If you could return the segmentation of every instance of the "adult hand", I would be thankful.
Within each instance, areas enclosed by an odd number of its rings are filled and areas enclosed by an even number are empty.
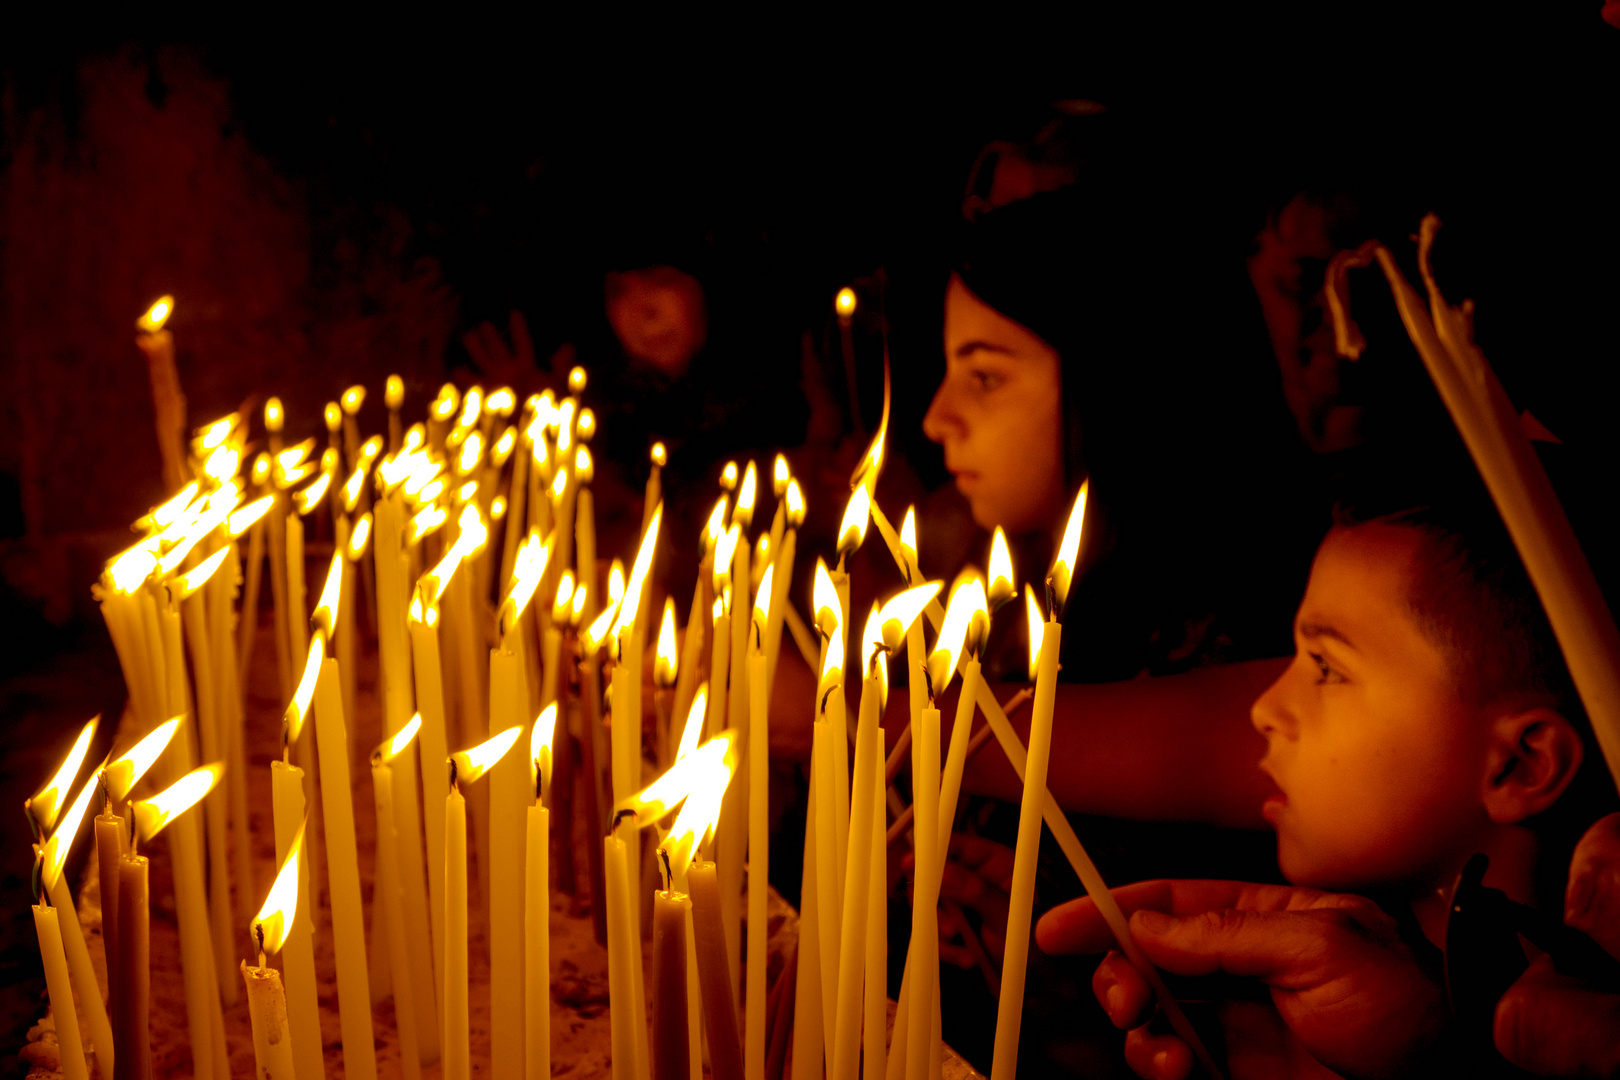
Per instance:
[[[1515,1064],[1535,1074],[1620,1077],[1620,994],[1601,992],[1555,971],[1548,956],[1538,958],[1498,1003],[1493,1030],[1498,1051]],[[1619,812],[1600,820],[1588,830],[1574,851],[1566,894],[1564,923],[1587,934],[1612,955],[1620,959],[1620,816]]]
[[[510,347],[492,322],[486,321],[463,335],[463,344],[489,383],[486,389],[492,390],[499,386],[508,385],[520,391],[532,381],[537,373],[534,351],[525,318],[520,311],[512,310],[509,316]]]
[[[952,834],[944,868],[940,895],[943,901],[954,901],[957,908],[974,911],[980,918],[979,938],[994,963],[999,967],[1003,956],[1015,851],[1004,845],[971,834]],[[965,944],[958,944],[958,939],[965,941],[973,929],[947,904],[939,916],[940,959],[964,969],[972,968],[977,961],[973,950]]]
[[[1449,1015],[1443,986],[1399,937],[1394,920],[1365,898],[1308,889],[1217,881],[1158,881],[1113,890],[1146,957],[1165,971],[1186,975],[1222,973],[1256,979],[1268,987],[1277,1017],[1300,1046],[1319,1064],[1352,1076],[1395,1076],[1415,1066],[1446,1028]],[[1125,1057],[1139,1075],[1179,1079],[1191,1072],[1192,1054],[1180,1040],[1146,1030],[1154,1001],[1147,983],[1118,952],[1109,952],[1092,979],[1094,992],[1115,1026],[1128,1030]],[[1050,911],[1037,925],[1037,944],[1048,953],[1102,953],[1114,940],[1091,900],[1082,898]]]

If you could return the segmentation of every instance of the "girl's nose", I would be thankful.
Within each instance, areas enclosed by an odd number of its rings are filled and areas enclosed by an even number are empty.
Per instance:
[[[955,403],[951,380],[948,373],[936,391],[923,420],[923,431],[931,441],[942,444],[951,439],[958,439],[965,435],[965,425]]]
[[[1274,734],[1291,735],[1293,726],[1284,698],[1284,687],[1293,667],[1289,668],[1256,701],[1251,709],[1251,723],[1260,734],[1269,738]]]

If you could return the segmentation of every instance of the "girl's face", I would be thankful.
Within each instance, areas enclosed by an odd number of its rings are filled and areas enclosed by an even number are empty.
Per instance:
[[[944,447],[946,467],[969,502],[975,521],[987,530],[999,526],[1014,534],[1049,528],[1062,511],[1065,497],[1060,362],[1059,353],[1032,331],[986,304],[954,274],[947,289],[944,326],[945,376],[924,419],[924,434]]]

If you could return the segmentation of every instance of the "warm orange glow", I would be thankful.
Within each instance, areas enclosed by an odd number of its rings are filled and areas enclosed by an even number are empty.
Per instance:
[[[594,434],[595,426],[595,419],[593,411],[589,408],[580,408],[575,425],[576,436],[582,441],[589,441]]]
[[[515,408],[516,402],[515,394],[510,387],[501,387],[487,397],[484,404],[484,412],[509,416]]]
[[[175,496],[150,512],[148,516],[153,525],[161,529],[167,527],[179,518],[195,500],[199,490],[199,483],[193,480]]]
[[[267,495],[232,512],[227,517],[227,533],[233,539],[240,537],[267,513],[274,501],[274,495]]]
[[[542,798],[548,797],[552,767],[553,746],[558,709],[555,701],[544,708],[536,718],[531,728],[529,755],[531,770],[531,782],[535,783]]]
[[[654,511],[642,540],[626,586],[625,601],[620,607],[619,615],[614,627],[614,633],[621,634],[627,633],[633,624],[647,577],[650,572],[659,533],[663,508],[661,503]]]
[[[699,782],[710,775],[715,766],[734,754],[737,731],[728,729],[719,733],[679,760],[664,773],[639,792],[619,801],[614,808],[614,814],[627,810],[635,812],[637,827],[646,827],[668,815],[683,800],[696,790]]]
[[[223,563],[226,556],[232,552],[228,546],[221,548],[189,571],[178,578],[179,593],[182,600],[191,596],[207,582]]]
[[[366,388],[362,385],[356,384],[345,390],[341,397],[341,402],[344,412],[350,416],[356,415],[362,405],[366,395]]]
[[[430,407],[431,416],[439,420],[446,420],[455,413],[459,403],[459,392],[453,383],[444,383],[441,387],[436,398]]]
[[[556,447],[561,452],[566,452],[571,448],[574,434],[574,427],[577,404],[573,399],[569,398],[564,400],[555,415],[557,423],[557,433]]]
[[[52,885],[59,878],[66,860],[86,816],[97,788],[96,780],[91,776],[81,787],[79,792],[46,844],[44,869],[47,886]]]
[[[873,663],[874,657],[886,655],[883,631],[883,621],[880,616],[880,607],[875,601],[862,632],[860,657],[863,676],[869,666]]]
[[[299,890],[299,855],[308,818],[297,831],[263,905],[253,921],[254,937],[263,953],[271,955],[277,953],[285,942],[295,920]]]
[[[678,651],[676,643],[675,618],[675,610],[672,598],[666,597],[657,639],[656,656],[654,667],[654,684],[661,689],[669,689],[675,685],[678,667]]]
[[[870,517],[871,504],[870,495],[864,486],[857,486],[852,493],[840,526],[837,548],[840,557],[844,557],[858,549],[864,541]]]
[[[797,480],[790,478],[785,490],[786,506],[786,521],[789,528],[797,529],[802,526],[806,511],[803,495]]]
[[[156,568],[157,559],[150,545],[157,543],[155,537],[148,542],[136,545],[110,560],[106,572],[117,591],[127,594],[134,592]]]
[[[589,452],[584,446],[580,446],[575,455],[575,472],[580,483],[591,483],[594,477],[594,469],[592,457]]]
[[[759,645],[763,630],[768,622],[774,572],[775,567],[772,565],[767,567],[761,578],[755,597],[753,617],[756,631],[753,642]]]
[[[406,750],[419,731],[422,722],[420,713],[416,713],[392,738],[384,740],[374,752],[373,761],[377,763],[388,764]]]
[[[458,426],[467,428],[477,423],[482,409],[483,391],[480,386],[474,386],[468,390],[463,400],[463,406],[461,414],[458,420]]]
[[[998,609],[1009,600],[1016,595],[1012,564],[1004,531],[998,526],[993,535],[989,561],[989,575],[988,598],[992,610]]]
[[[753,575],[756,580],[755,587],[758,588],[757,581],[762,575],[769,560],[770,552],[770,533],[762,533],[756,540],[753,564]]]
[[[443,463],[430,460],[426,454],[414,455],[409,459],[410,471],[401,484],[401,491],[409,498],[422,502],[432,501],[446,486],[439,482],[444,468]],[[428,490],[437,482],[439,486],[433,490]]]
[[[412,518],[411,533],[412,542],[420,541],[424,537],[445,524],[449,518],[448,511],[440,506],[431,503]]]
[[[838,291],[835,297],[835,310],[841,319],[846,320],[852,317],[857,307],[857,295],[853,289],[846,286]]]
[[[229,505],[223,505],[216,508],[212,507],[189,522],[184,523],[184,532],[178,543],[156,561],[158,572],[162,575],[169,574],[183,563],[197,544],[217,528],[225,523],[233,507]]]
[[[310,706],[324,659],[325,639],[317,635],[311,641],[304,670],[293,699],[284,712],[285,739],[288,746],[296,743]]]
[[[857,466],[851,480],[852,488],[858,485],[866,488],[869,497],[874,495],[876,484],[881,473],[885,457],[886,431],[889,404],[887,378],[886,373],[884,409],[879,427],[861,460]]]
[[[334,634],[340,617],[344,557],[342,552],[334,552],[326,579],[316,607],[311,615],[311,621],[327,636]]]
[[[723,467],[720,478],[720,484],[728,492],[734,490],[740,477],[738,467],[734,461],[727,461]]]
[[[251,474],[252,482],[256,484],[262,484],[269,478],[271,470],[271,457],[266,453],[259,453],[254,459]]]
[[[1055,602],[1054,617],[1061,613],[1067,599],[1082,537],[1089,486],[1088,480],[1081,485],[1065,530],[1058,554],[1053,564],[1048,580]]]
[[[1038,655],[1044,635],[1045,620],[1032,587],[1026,583],[1024,591],[1029,644],[1029,654],[1028,669],[1029,677],[1032,682],[1036,679],[1038,668]]]
[[[588,598],[588,589],[583,583],[576,587],[571,603],[569,622],[570,626],[577,627],[583,616]]]
[[[607,589],[610,601],[616,604],[622,601],[625,593],[625,576],[622,564],[619,559],[614,559],[610,565],[608,579]]]
[[[787,483],[792,478],[787,460],[783,455],[777,454],[773,461],[773,493],[779,498],[784,495]]]
[[[583,391],[587,384],[587,374],[584,368],[580,366],[575,366],[569,371],[568,384],[571,391],[577,394]]]
[[[536,531],[531,531],[527,540],[519,548],[514,558],[513,583],[502,609],[502,634],[510,633],[517,623],[544,574],[549,557],[549,546],[543,544]]]
[[[566,621],[568,608],[575,590],[575,583],[572,571],[565,570],[560,578],[552,609],[552,619],[554,623],[561,623]]]
[[[514,725],[471,749],[453,754],[451,758],[455,769],[455,777],[458,784],[474,782],[497,763],[515,744],[521,733],[521,725]]]
[[[550,490],[553,503],[560,503],[567,489],[569,475],[567,469],[559,469],[554,478]]]
[[[813,583],[812,599],[816,624],[823,637],[841,637],[838,631],[843,621],[841,602],[824,561],[818,558]]]
[[[137,329],[144,333],[155,333],[161,330],[168,319],[172,314],[174,306],[174,298],[170,295],[164,295],[154,302],[149,308],[137,321]]]
[[[616,617],[619,611],[619,603],[615,601],[610,603],[597,617],[586,630],[584,636],[584,643],[588,648],[593,650],[599,648],[607,640]]]
[[[343,413],[337,402],[327,402],[323,409],[323,418],[328,432],[336,432],[341,428]]]
[[[208,425],[203,429],[198,437],[198,441],[202,449],[211,451],[224,444],[239,421],[239,416],[234,413]]]
[[[908,580],[916,576],[919,571],[917,550],[916,519],[914,506],[910,506],[903,520],[899,535],[899,542],[906,564]]]
[[[300,515],[306,515],[319,506],[330,486],[332,473],[323,471],[316,480],[295,495],[295,504]]]
[[[738,496],[736,508],[733,514],[733,520],[739,523],[745,529],[750,525],[756,500],[758,479],[756,465],[750,460],[744,473]]]
[[[708,519],[705,530],[706,540],[709,545],[716,544],[723,534],[726,526],[726,515],[728,504],[726,496],[722,495],[715,505]]]
[[[976,577],[958,581],[951,593],[944,620],[933,652],[927,657],[926,666],[933,696],[943,691],[957,669],[967,643],[969,632],[977,615],[988,615],[988,607],[982,582]]]
[[[490,509],[490,515],[492,520],[502,520],[507,509],[507,503],[504,495],[497,495],[492,499]]]
[[[384,444],[382,437],[373,435],[360,446],[361,465],[367,467],[381,454]],[[421,424],[417,424],[408,429],[403,440],[402,451],[412,453],[423,446],[425,438]]]
[[[86,723],[54,776],[30,801],[31,812],[41,829],[48,832],[54,825],[58,812],[67,792],[82,766],[100,719],[99,714]]]
[[[707,710],[708,684],[707,680],[699,685],[693,698],[678,744],[676,755],[676,761],[683,759],[695,750],[701,737]]]
[[[457,500],[462,503],[471,503],[477,493],[478,485],[476,481],[470,481],[465,483],[457,490]]]
[[[724,591],[722,595],[717,595],[714,600],[711,609],[712,620],[717,620],[726,613],[730,592],[729,586]]]
[[[879,618],[883,643],[891,651],[898,648],[905,638],[911,626],[942,587],[943,582],[934,581],[906,590],[883,605]]]
[[[730,576],[736,547],[740,539],[741,532],[737,525],[733,525],[723,533],[715,546],[713,569],[713,581],[714,589],[717,594],[730,582]]]
[[[665,446],[662,442],[654,442],[650,449],[649,456],[652,465],[656,467],[663,467],[667,462],[667,450]]]
[[[354,510],[362,493],[366,471],[363,466],[357,466],[343,485],[345,508],[350,511]]]
[[[352,527],[348,548],[348,556],[351,561],[358,561],[364,554],[370,534],[372,522],[372,514],[368,511],[356,519]]]
[[[843,633],[834,633],[826,638],[822,668],[818,682],[816,703],[817,714],[820,715],[827,699],[827,691],[842,684],[845,659]]]
[[[492,459],[492,463],[498,467],[504,464],[516,445],[517,437],[516,427],[507,426],[502,431],[495,444]]]
[[[122,756],[106,765],[101,772],[110,797],[115,802],[122,801],[140,778],[147,772],[171,741],[183,718],[177,716],[160,725]]]
[[[276,463],[280,472],[284,474],[291,473],[304,463],[315,448],[315,439],[310,437],[292,447],[283,450],[276,455]]]
[[[281,432],[284,423],[285,413],[281,401],[276,397],[270,397],[266,403],[264,413],[264,421],[267,431],[274,433]]]
[[[480,464],[483,454],[483,437],[478,431],[472,431],[467,436],[462,446],[457,459],[457,467],[459,472],[464,475],[471,473]]]
[[[170,822],[199,802],[216,786],[224,771],[223,763],[214,763],[192,771],[167,788],[150,798],[132,803],[136,833],[142,842],[149,842]]]
[[[677,875],[684,873],[696,848],[708,838],[718,820],[724,794],[735,771],[737,751],[734,744],[719,762],[709,762],[694,779],[691,793],[685,800],[664,845],[669,857],[671,871]],[[701,752],[700,748],[684,760],[692,760]]]
[[[385,384],[385,406],[391,410],[397,410],[402,404],[405,390],[402,378],[398,374],[388,375]]]

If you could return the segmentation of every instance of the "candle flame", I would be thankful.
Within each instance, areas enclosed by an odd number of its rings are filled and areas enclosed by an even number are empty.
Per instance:
[[[1082,537],[1089,486],[1088,480],[1081,484],[1063,536],[1058,555],[1054,561],[1048,580],[1054,600],[1054,617],[1061,613],[1066,603]]]
[[[543,793],[549,796],[549,791],[552,767],[553,747],[558,709],[555,701],[546,706],[536,718],[531,727],[529,758],[531,770],[531,781],[537,787],[537,795]]]
[[[366,470],[364,466],[357,466],[343,485],[345,508],[350,511],[354,510],[362,493]]]
[[[385,384],[385,406],[391,410],[396,410],[402,405],[405,389],[402,378],[396,374],[392,374],[387,377]]]
[[[634,623],[647,576],[650,572],[659,533],[663,508],[661,503],[654,511],[647,527],[631,571],[625,594],[625,602],[620,605],[619,615],[614,627],[615,634],[626,634]]]
[[[408,455],[398,459],[399,464],[393,474],[397,477],[402,469],[405,477],[400,485],[401,490],[407,497],[424,501],[431,501],[436,495],[427,493],[430,485],[439,478],[444,467],[442,462],[430,460],[426,453]],[[443,490],[442,483],[439,490]]]
[[[785,490],[786,504],[786,518],[788,527],[796,529],[802,526],[806,511],[802,492],[796,479],[789,479]]]
[[[271,470],[271,457],[266,453],[259,453],[254,459],[251,472],[252,481],[256,484],[262,484],[269,478]]]
[[[653,443],[649,453],[651,464],[656,467],[663,467],[667,462],[667,450],[664,443],[660,441]]]
[[[252,930],[261,950],[267,954],[274,955],[282,948],[295,921],[299,888],[299,859],[307,818],[295,835],[263,905],[254,920]]]
[[[920,571],[918,562],[915,511],[914,506],[909,506],[899,533],[899,543],[905,560],[908,580],[915,577]]]
[[[490,513],[492,520],[502,520],[507,509],[507,503],[504,495],[497,495],[491,500]]]
[[[207,450],[213,450],[225,443],[239,419],[238,415],[234,413],[206,426],[202,431],[199,437],[199,442],[202,449]]]
[[[617,604],[622,601],[625,591],[625,576],[621,560],[614,559],[610,565],[607,586],[610,602]]]
[[[773,577],[775,568],[773,564],[766,568],[762,576],[755,596],[753,618],[757,632],[755,640],[757,644],[768,621],[772,592]]]
[[[818,557],[813,582],[812,599],[816,625],[821,634],[828,639],[837,636],[843,620],[840,598],[823,560]]]
[[[60,876],[67,857],[77,837],[97,787],[94,777],[87,779],[46,844],[44,873],[47,886],[53,885]]]
[[[295,495],[297,508],[300,515],[306,515],[318,506],[325,495],[330,485],[332,473],[323,471],[316,480]]]
[[[413,517],[412,522],[412,542],[418,541],[446,523],[449,518],[448,511],[440,506],[431,503]]]
[[[461,486],[457,492],[457,498],[460,503],[470,503],[476,495],[478,489],[478,485],[476,481],[469,481]]]
[[[49,831],[54,824],[63,798],[77,775],[87,754],[100,718],[99,713],[84,725],[58,770],[48,783],[30,800],[31,811],[43,831]]]
[[[853,289],[847,286],[840,289],[835,296],[835,309],[840,318],[847,320],[853,315],[857,307],[857,295]]]
[[[264,421],[267,431],[274,433],[281,431],[284,423],[285,413],[280,399],[276,397],[271,397],[266,402],[264,413]]]
[[[992,610],[996,610],[1016,595],[1016,587],[1013,577],[1013,568],[1004,531],[998,526],[994,532],[989,559],[989,574],[988,599]]]
[[[1024,593],[1029,644],[1029,656],[1028,667],[1029,677],[1032,682],[1036,679],[1038,670],[1038,657],[1044,635],[1045,620],[1032,586],[1026,583],[1024,589]]]
[[[216,528],[226,523],[233,506],[222,505],[217,507],[211,507],[203,513],[184,523],[184,530],[178,543],[157,561],[157,568],[160,574],[167,575],[184,562],[193,548]],[[172,526],[170,532],[183,524],[178,522]]]
[[[513,390],[509,387],[501,387],[489,395],[484,404],[484,412],[497,413],[503,416],[509,416],[515,408],[516,400]]]
[[[442,420],[447,419],[455,413],[459,403],[459,392],[453,383],[444,383],[441,387],[436,398],[430,407],[431,414],[435,419]]]
[[[285,741],[288,746],[296,743],[308,713],[325,656],[325,639],[318,635],[311,639],[305,667],[293,699],[284,712]]]
[[[481,433],[472,430],[467,436],[462,445],[457,461],[457,467],[459,472],[464,475],[471,473],[479,464],[482,458],[483,446],[483,439]]]
[[[858,486],[852,493],[841,523],[837,548],[838,554],[842,557],[852,553],[860,547],[863,542],[870,519],[871,501],[869,491],[863,486]]]
[[[532,418],[524,429],[524,433],[526,437],[534,447],[533,453],[536,461],[543,463],[547,460],[544,437],[549,417],[547,413],[543,412],[537,407]]]
[[[722,534],[715,546],[713,569],[713,584],[715,592],[719,593],[729,582],[736,547],[741,534],[739,525],[733,525]]]
[[[334,552],[327,576],[318,603],[311,616],[311,621],[321,632],[329,637],[334,634],[339,620],[342,589],[344,554],[339,551]]]
[[[519,548],[514,558],[513,584],[503,607],[502,634],[510,633],[517,624],[532,595],[538,586],[549,559],[549,546],[542,543],[536,531],[531,531],[527,540]]]
[[[192,771],[167,788],[150,798],[131,803],[135,819],[135,830],[141,842],[149,842],[170,822],[199,802],[216,786],[224,771],[224,763],[213,763]]]
[[[551,486],[551,495],[554,503],[558,503],[563,498],[567,488],[569,474],[566,469],[560,469],[556,474]]]
[[[706,542],[711,545],[717,543],[724,532],[726,524],[726,513],[728,505],[726,496],[722,494],[717,501],[708,519],[705,529]]]
[[[754,462],[750,461],[744,473],[733,518],[746,529],[751,522],[757,494],[757,470]]]
[[[421,727],[421,715],[418,711],[393,737],[384,740],[373,753],[373,763],[387,765],[407,749]]]
[[[556,412],[557,432],[556,447],[561,452],[566,452],[571,448],[573,437],[575,413],[577,408],[577,403],[570,397],[564,400]]]
[[[711,607],[712,619],[717,621],[725,612],[726,605],[723,596],[716,596]],[[729,596],[729,588],[725,591]]]
[[[167,527],[177,520],[191,505],[199,492],[199,483],[193,480],[175,496],[150,512],[148,516],[152,524],[161,529]]]
[[[694,696],[677,746],[676,759],[678,761],[690,755],[697,747],[702,733],[707,710],[708,682],[704,681],[699,686]]]
[[[785,456],[779,453],[774,457],[772,466],[773,478],[773,494],[779,498],[784,495],[787,484],[791,478],[789,466]]]
[[[231,512],[227,517],[227,534],[233,539],[240,537],[267,513],[274,501],[274,495],[266,495]]]
[[[737,464],[733,461],[727,461],[723,467],[720,478],[721,487],[729,492],[735,489],[739,478],[739,472]]]
[[[876,658],[886,656],[883,631],[883,621],[880,616],[880,607],[875,601],[870,610],[868,618],[861,635],[861,650],[862,672],[863,678],[870,667],[876,662]]]
[[[678,651],[676,643],[675,612],[672,598],[666,597],[657,640],[656,657],[654,668],[654,684],[661,689],[669,689],[675,685],[678,667]]]
[[[590,625],[585,632],[585,643],[588,648],[593,650],[599,648],[607,639],[616,616],[619,610],[619,602],[611,602]]]
[[[571,626],[577,627],[584,613],[588,598],[588,592],[586,586],[582,583],[576,587],[571,604],[569,621]]]
[[[943,582],[934,581],[907,590],[885,603],[879,615],[883,644],[891,651],[899,647],[910,628],[927,605],[942,588]]]
[[[720,814],[724,794],[735,771],[737,751],[733,745],[721,760],[708,762],[695,779],[693,791],[685,800],[666,841],[671,869],[676,875],[684,873],[696,848],[705,841],[713,830]],[[700,748],[685,760],[691,760],[702,752]]]
[[[112,801],[121,801],[155,762],[173,738],[181,722],[182,717],[177,716],[158,726],[121,757],[111,762],[102,769],[102,777]]]
[[[381,436],[374,435],[366,440],[360,447],[361,464],[367,467],[381,455],[384,444]],[[403,440],[402,449],[408,453],[413,453],[424,445],[425,437],[422,425],[414,424],[407,431]]]
[[[328,431],[335,432],[341,428],[343,412],[337,402],[327,402],[323,409],[323,418]]]
[[[952,589],[944,620],[933,651],[928,657],[926,662],[932,693],[935,697],[943,691],[956,671],[963,654],[968,648],[968,637],[976,617],[987,613],[987,603],[982,581],[976,576],[959,581]]]
[[[341,403],[345,414],[352,416],[356,415],[361,407],[366,395],[366,388],[362,385],[356,384],[346,389],[341,396]]]
[[[464,428],[470,427],[478,421],[482,407],[483,392],[481,386],[474,386],[468,390],[463,400],[463,408],[457,425]]]
[[[516,445],[517,437],[516,427],[506,426],[496,441],[493,452],[492,463],[498,467],[504,464]]]
[[[488,538],[488,528],[484,523],[475,503],[468,503],[463,509],[459,517],[458,522],[461,532],[452,547],[452,551],[459,551],[462,559],[476,554],[484,545]]]
[[[157,559],[147,542],[143,542],[114,557],[109,563],[106,572],[117,591],[126,594],[133,593],[156,568]],[[149,542],[156,543],[155,537]]]
[[[348,546],[348,556],[351,561],[358,561],[364,554],[370,534],[372,523],[372,516],[369,511],[360,515],[353,525]]]
[[[552,618],[554,623],[559,623],[565,621],[568,607],[575,590],[575,582],[572,572],[565,570],[561,576],[553,605]]]
[[[575,456],[575,471],[580,483],[588,483],[592,481],[594,476],[594,471],[592,458],[589,452],[584,446],[579,446]]]
[[[315,439],[311,437],[291,447],[283,450],[275,455],[278,468],[284,475],[292,472],[302,466],[315,447]]]
[[[581,441],[588,441],[594,433],[595,421],[593,410],[586,407],[580,409],[575,425],[576,434]]]
[[[164,295],[154,302],[149,308],[137,321],[137,328],[144,333],[155,333],[161,330],[173,311],[174,301],[172,295]]]
[[[515,744],[521,733],[521,725],[514,725],[475,747],[452,755],[458,783],[470,783],[476,781],[498,762]]]
[[[568,384],[573,393],[580,393],[585,389],[587,382],[587,372],[582,366],[576,366],[570,369],[568,377]]]
[[[226,556],[232,552],[228,546],[222,547],[178,579],[180,599],[189,598],[208,581],[224,561]]]
[[[719,733],[679,760],[639,792],[619,801],[614,808],[615,817],[624,810],[635,812],[637,828],[646,827],[660,820],[674,810],[679,803],[697,790],[698,781],[706,777],[716,766],[735,756],[738,733],[732,728]]]

